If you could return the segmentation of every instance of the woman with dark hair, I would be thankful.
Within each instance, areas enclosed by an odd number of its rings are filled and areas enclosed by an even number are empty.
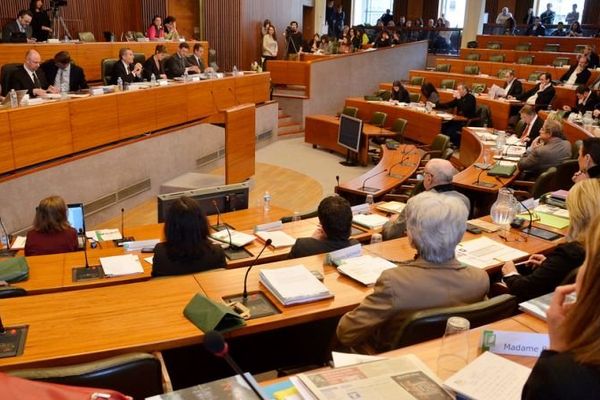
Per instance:
[[[269,25],[267,29],[267,33],[263,36],[262,43],[262,58],[264,59],[263,64],[263,68],[266,72],[267,68],[267,61],[277,59],[278,51],[278,45],[276,33],[274,25]]]
[[[50,196],[40,201],[38,205],[33,223],[34,229],[28,232],[26,240],[25,251],[26,256],[53,254],[77,251],[78,245],[77,232],[69,223],[67,219],[67,208],[63,199],[58,196]]]
[[[583,31],[579,22],[577,20],[570,25],[568,36],[573,37],[579,37],[583,36]]]
[[[430,82],[426,82],[428,83],[423,83],[421,87],[421,93],[424,97],[424,101],[432,103],[437,106],[439,103],[440,97],[439,99],[439,94],[437,90],[434,85]]]
[[[32,20],[31,24],[32,30],[32,36],[39,42],[44,42],[48,40],[49,35],[52,31],[51,26],[51,22],[49,17],[47,11],[43,9],[44,4],[44,0],[31,0],[29,8],[32,14]]]
[[[143,79],[144,79],[150,82],[153,74],[156,79],[166,79],[167,77],[164,69],[163,60],[168,54],[166,46],[162,44],[158,44],[155,49],[154,55],[150,56],[143,64],[142,75]]]
[[[361,49],[362,45],[362,40],[359,36],[357,32],[356,28],[351,28],[349,31],[349,39],[352,46],[353,51],[357,51]]]
[[[226,263],[223,249],[218,245],[212,243],[208,238],[208,225],[206,217],[197,202],[190,198],[184,196],[173,202],[168,211],[164,227],[165,241],[156,245],[154,251],[152,277],[194,273],[216,268],[225,267]]]
[[[389,47],[391,44],[389,33],[385,30],[383,30],[380,35],[375,42],[374,45],[375,48],[380,48]]]
[[[319,50],[320,42],[320,37],[318,33],[315,33],[315,34],[308,44],[308,50],[310,53],[314,53]]]
[[[173,16],[167,16],[164,21],[164,30],[165,34],[164,36],[166,40],[179,40],[180,36],[177,30],[176,25],[176,18]]]
[[[165,35],[164,29],[162,25],[162,17],[158,15],[155,15],[152,20],[152,24],[148,27],[147,31],[147,35],[148,39],[152,41],[157,40],[164,39]]]
[[[399,80],[395,80],[392,85],[392,89],[391,94],[390,101],[393,101],[405,103],[410,103],[410,98],[409,93]]]
[[[268,33],[268,30],[270,26],[273,26],[270,20],[269,19],[265,19],[261,27],[261,35],[264,36]]]

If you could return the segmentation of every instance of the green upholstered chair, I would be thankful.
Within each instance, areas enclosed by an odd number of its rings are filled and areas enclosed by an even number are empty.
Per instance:
[[[475,94],[479,94],[484,93],[487,87],[488,86],[484,83],[473,83],[471,86],[471,91]]]
[[[552,65],[556,67],[561,67],[569,64],[570,63],[570,59],[566,57],[558,57],[553,60]]]
[[[347,106],[343,108],[342,114],[352,117],[356,118],[358,114],[358,109],[357,107]]]
[[[519,119],[516,124],[515,127],[515,135],[520,138],[526,126],[526,124],[523,120]]]
[[[531,43],[520,43],[515,46],[515,50],[520,51],[530,51],[531,47]]]
[[[440,158],[445,151],[450,145],[450,139],[447,135],[441,134],[437,134],[434,138],[432,142],[429,146],[423,146],[422,149],[426,151],[423,157],[422,163],[426,162],[426,159],[431,158]]]
[[[450,64],[437,64],[435,68],[435,71],[440,72],[450,72],[451,67]]]
[[[489,61],[492,62],[504,62],[505,60],[505,55],[501,54],[495,54],[489,56]]]
[[[560,44],[550,43],[548,43],[544,45],[543,51],[548,52],[558,52],[560,48]]]
[[[476,110],[476,115],[474,118],[470,118],[467,122],[467,126],[477,126],[475,127],[490,126],[491,124],[491,114],[490,110],[488,106],[484,104],[478,104]]]
[[[384,127],[387,117],[387,113],[377,111],[375,112],[374,112],[370,120],[369,119],[369,124],[379,127]]]
[[[363,96],[364,100],[369,101],[380,101],[383,99],[379,96],[373,95],[367,95]]]
[[[2,87],[1,95],[6,96],[8,92],[9,83],[11,78],[12,73],[23,63],[8,63],[1,66],[0,72],[0,83]]]
[[[586,45],[583,45],[579,44],[575,46],[574,51],[576,53],[583,53],[586,47]]]
[[[111,74],[114,66],[118,61],[118,59],[110,58],[108,59],[103,59],[101,62],[101,74],[104,85],[109,85],[112,79],[112,78]]]
[[[478,65],[468,65],[464,67],[464,72],[465,74],[474,75],[478,75],[480,70]]]
[[[504,79],[507,72],[512,71],[512,69],[508,68],[500,68],[497,73],[497,77],[503,79]]]
[[[528,81],[538,81],[540,76],[543,72],[541,71],[535,71],[531,73],[528,78]]]
[[[474,61],[479,61],[480,59],[480,54],[476,53],[469,53],[471,54],[467,54],[465,59],[467,60]]]
[[[453,79],[443,79],[440,84],[440,87],[443,89],[454,89],[455,87],[456,81]]]
[[[145,62],[146,58],[144,53],[134,53],[134,63],[138,63],[142,64]]]
[[[501,49],[502,47],[502,43],[498,42],[489,42],[486,47],[489,49]]]
[[[517,59],[517,64],[525,64],[529,65],[533,64],[534,57],[530,55],[526,56],[522,56]]]
[[[408,121],[406,119],[398,118],[393,122],[391,129],[391,131],[395,132],[396,134],[394,137],[394,139],[401,143],[405,142],[404,141],[404,131],[406,127]]]
[[[421,94],[419,93],[409,93],[410,102],[412,103],[416,103],[420,101],[421,97]]]
[[[78,36],[80,41],[83,42],[96,42],[96,40],[94,34],[91,32],[79,32]]]
[[[140,39],[144,39],[145,37],[144,33],[140,32],[136,32],[134,33],[134,37],[136,40]]]
[[[410,80],[410,84],[412,85],[416,85],[421,86],[424,82],[424,77],[417,76],[413,76]]]
[[[391,96],[391,91],[387,90],[378,90],[375,95],[379,97],[384,101],[386,101],[390,100]]]

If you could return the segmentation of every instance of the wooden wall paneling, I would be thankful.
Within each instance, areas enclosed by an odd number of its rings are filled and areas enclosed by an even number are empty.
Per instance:
[[[533,0],[520,0],[515,2],[515,4],[513,14],[517,22],[517,24],[522,24],[525,16],[527,15],[529,8],[533,8]]]
[[[255,174],[255,148],[256,144],[255,127],[255,108],[253,104],[246,104],[232,109],[226,110],[225,115],[226,128],[225,129],[225,146],[226,150],[225,163],[226,184],[243,182]]]
[[[70,125],[69,102],[56,102],[58,103],[16,109],[9,112],[15,163],[16,168],[28,166],[72,153],[73,149]]]
[[[167,0],[167,11],[168,15],[174,15],[177,19],[177,28],[179,33],[188,40],[199,39],[196,29],[199,29],[199,22],[200,18],[199,11],[199,0]]]
[[[242,28],[240,20],[241,14],[242,1],[238,0],[205,0],[204,7],[205,38],[209,43],[211,48],[216,50],[217,63],[221,70],[226,70],[230,71],[235,64],[242,69],[240,62],[241,58],[242,40],[247,40],[248,30],[242,35]]]
[[[150,25],[154,16],[158,15],[162,16],[163,20],[168,14],[167,8],[167,4],[168,0],[141,0],[141,22],[142,32],[146,33],[147,29]]]
[[[434,20],[438,18],[439,2],[439,0],[428,0],[423,2],[422,16],[424,20],[429,19],[434,19]]]
[[[403,16],[406,17],[408,12],[408,0],[394,0],[393,7],[393,13],[395,21],[398,21],[399,17]]]
[[[156,109],[156,129],[160,129],[185,123],[188,119],[187,108],[187,100],[186,96],[182,96],[183,91],[180,87],[176,86],[161,88],[160,95],[155,96],[157,100]]]
[[[108,95],[79,100],[74,100],[69,103],[70,113],[71,130],[73,139],[73,148],[75,152],[92,148],[119,140],[120,136],[117,103],[117,96],[112,95]],[[102,118],[97,117],[102,114]]]
[[[2,157],[0,157],[0,173],[10,171],[14,169],[14,161],[13,146],[10,131],[9,115],[8,111],[0,111],[0,154],[2,154]]]
[[[118,59],[118,48],[115,52],[115,47],[120,47],[110,43],[95,43],[93,44],[77,47],[76,56],[72,55],[75,59],[87,60],[85,59],[95,59],[99,61],[85,65],[84,71],[88,80],[92,80],[101,79],[101,65],[102,59],[110,58],[114,58]]]
[[[117,96],[118,115],[120,132],[120,138],[122,139],[154,131],[156,127],[156,98],[158,91],[150,90],[138,90],[122,93]]]
[[[581,18],[583,24],[596,24],[600,25],[600,3],[596,0],[586,0],[584,8],[584,12]]]

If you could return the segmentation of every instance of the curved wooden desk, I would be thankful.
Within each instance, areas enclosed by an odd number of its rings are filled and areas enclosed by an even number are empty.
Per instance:
[[[545,44],[560,44],[560,50],[564,52],[575,52],[575,47],[578,45],[591,45],[596,46],[596,48],[600,47],[600,39],[588,37],[560,37],[548,36],[544,37],[530,36],[489,35],[477,35],[477,39],[478,47],[485,49],[490,42],[498,42],[502,44],[502,49],[514,49],[516,45],[528,43],[531,45],[530,51],[543,51]]]
[[[540,66],[551,66],[553,62],[556,58],[565,58],[569,59],[569,64],[575,63],[579,53],[561,52],[533,51],[523,51],[508,49],[494,49],[478,48],[470,49],[461,49],[460,58],[466,60],[469,54],[480,54],[480,61],[490,61],[488,57],[495,55],[505,55],[505,62],[516,62],[520,57],[529,56],[534,56],[533,64]]]

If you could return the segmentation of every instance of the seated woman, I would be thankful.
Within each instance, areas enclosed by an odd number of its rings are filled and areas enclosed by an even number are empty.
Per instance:
[[[570,25],[568,36],[573,37],[579,37],[583,36],[583,31],[579,22],[577,20]]]
[[[176,18],[173,16],[167,16],[164,21],[164,32],[165,32],[164,36],[165,40],[171,40],[176,41],[180,39],[180,36],[176,26]]]
[[[208,225],[206,217],[196,201],[185,196],[176,200],[169,208],[164,228],[165,241],[156,245],[154,251],[152,277],[194,273],[209,270],[215,268],[225,267],[226,263],[223,249],[218,245],[212,243],[208,238]]]
[[[434,85],[430,82],[427,82],[422,84],[421,89],[421,93],[424,98],[423,101],[432,103],[436,106],[440,105],[439,104],[440,99],[439,94],[437,90]]]
[[[409,93],[399,80],[393,81],[391,94],[390,101],[393,101],[405,103],[410,103],[410,98]]]
[[[164,29],[162,25],[162,19],[160,15],[155,15],[152,20],[152,24],[148,27],[146,35],[148,39],[152,41],[164,39],[165,35]]]
[[[318,33],[317,33],[312,37],[314,38],[310,40],[308,44],[308,52],[313,53],[314,53],[319,50],[320,42],[320,37]]]
[[[600,309],[598,305],[600,301],[600,216],[589,222],[590,228],[585,239],[586,259],[578,272],[575,284],[558,287],[555,291],[547,315],[548,329],[550,341],[549,349],[543,351],[536,363],[523,389],[522,396],[523,400],[546,399],[569,399],[588,400],[597,399],[600,392],[600,326]],[[576,293],[577,299],[574,303],[567,299],[567,294]]]
[[[77,231],[71,227],[67,219],[67,208],[63,199],[58,196],[50,196],[40,201],[39,205],[36,209],[36,213],[33,224],[34,229],[28,232],[26,240],[25,251],[26,256],[53,254],[77,251],[78,247]]]
[[[163,60],[168,53],[166,46],[160,44],[155,47],[154,55],[148,58],[143,64],[142,77],[144,80],[151,81],[152,74],[157,79],[166,79],[167,77],[164,69]]]
[[[571,271],[577,268],[583,263],[585,256],[583,243],[587,230],[591,227],[590,223],[600,212],[600,181],[596,179],[589,179],[577,183],[570,190],[566,201],[570,221],[569,230],[566,237],[567,242],[559,244],[553,251],[545,256],[541,254],[534,254],[528,259],[530,267],[522,270],[520,275],[512,261],[506,262],[502,268],[503,278],[511,294],[516,295],[519,302],[525,301],[552,292],[568,276]]]

